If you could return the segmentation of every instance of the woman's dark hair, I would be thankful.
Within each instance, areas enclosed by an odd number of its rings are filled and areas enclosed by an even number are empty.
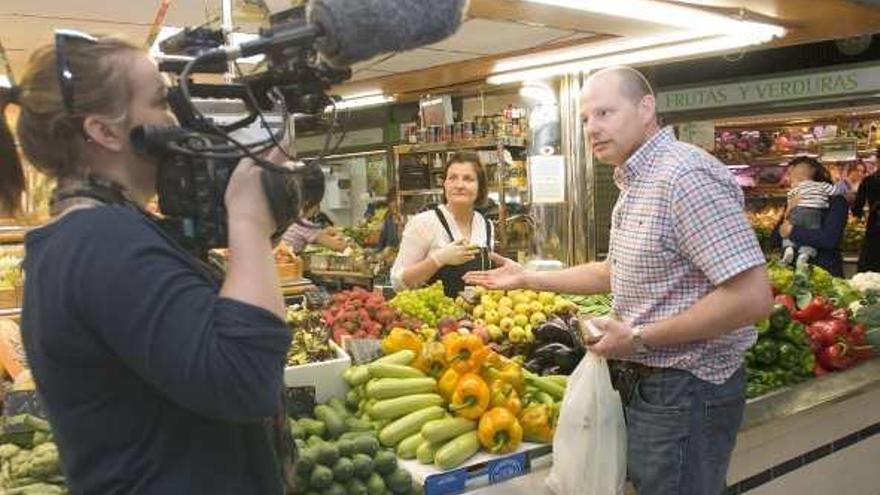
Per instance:
[[[458,152],[453,154],[447,162],[443,172],[444,181],[447,176],[449,168],[455,164],[468,163],[472,165],[477,179],[478,188],[477,195],[475,202],[475,206],[480,206],[484,204],[487,198],[488,192],[488,181],[486,172],[478,155],[473,152]],[[444,189],[443,200],[444,205],[447,201]]]
[[[312,163],[305,166],[300,176],[301,204],[301,211],[302,211],[320,204],[323,199],[325,192],[325,179],[323,171],[318,164]]]
[[[15,141],[5,117],[5,109],[11,101],[11,90],[7,88],[0,88],[0,215],[14,215],[20,212],[21,195],[25,187],[25,178]]]
[[[790,168],[800,165],[807,165],[811,167],[811,172],[812,180],[819,182],[824,182],[832,185],[833,183],[830,173],[821,163],[818,159],[807,156],[799,156],[792,159],[788,164]]]

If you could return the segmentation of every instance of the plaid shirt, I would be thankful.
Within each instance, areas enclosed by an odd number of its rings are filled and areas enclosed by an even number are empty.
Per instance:
[[[630,157],[625,164],[615,170],[615,181],[622,192],[613,210],[609,256],[614,309],[618,318],[634,326],[653,323],[682,313],[720,284],[746,270],[765,263],[765,258],[744,213],[742,191],[726,167],[713,157],[699,148],[677,141],[671,128],[667,127],[655,134]],[[744,327],[728,333],[716,339],[654,349],[649,354],[631,359],[649,366],[683,369],[704,380],[714,383],[723,383],[742,365],[744,353],[756,340],[754,327]]]

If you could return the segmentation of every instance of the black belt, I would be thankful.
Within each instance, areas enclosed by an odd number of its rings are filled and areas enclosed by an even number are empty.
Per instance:
[[[628,404],[634,390],[640,380],[664,371],[666,368],[653,367],[634,362],[618,360],[609,360],[608,362],[612,387],[619,392],[624,405]]]

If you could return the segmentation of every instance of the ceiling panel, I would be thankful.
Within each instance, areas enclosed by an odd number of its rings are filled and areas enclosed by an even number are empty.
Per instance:
[[[446,40],[430,46],[438,49],[485,55],[495,54],[533,47],[559,40],[575,33],[569,30],[563,30],[503,21],[479,19],[470,19],[464,23],[457,33]]]
[[[404,72],[416,70],[444,64],[462,61],[478,57],[475,55],[457,52],[449,52],[423,48],[397,54],[386,60],[372,66],[372,69],[391,72]]]

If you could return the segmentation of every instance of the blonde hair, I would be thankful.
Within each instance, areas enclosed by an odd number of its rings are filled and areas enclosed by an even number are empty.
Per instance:
[[[85,138],[82,126],[86,115],[103,115],[117,117],[125,114],[132,97],[132,89],[127,73],[133,54],[146,52],[141,48],[118,37],[103,37],[93,41],[71,38],[66,40],[64,50],[70,72],[74,75],[72,83],[74,99],[72,109],[66,108],[61,91],[55,45],[50,43],[39,48],[30,56],[26,71],[14,92],[8,89],[0,90],[0,113],[10,103],[17,103],[21,108],[16,135],[27,159],[42,172],[52,177],[61,178],[80,175],[81,159]],[[13,141],[8,142],[0,142],[0,156],[5,157],[0,163],[0,207],[7,206],[10,198],[19,198],[24,188],[23,180],[13,180],[22,175]],[[0,133],[10,135],[7,122],[2,118]]]

